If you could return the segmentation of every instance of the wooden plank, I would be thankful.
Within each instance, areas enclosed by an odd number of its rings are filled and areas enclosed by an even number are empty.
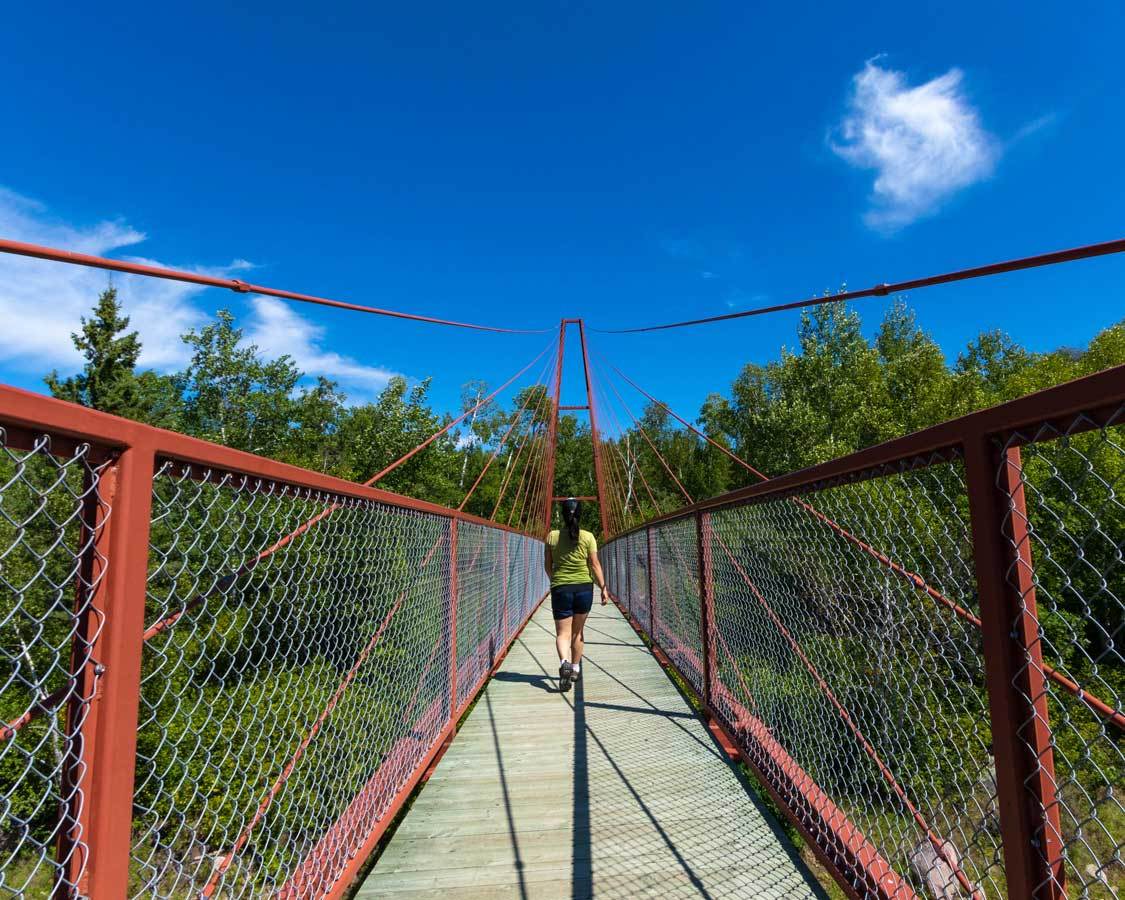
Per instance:
[[[543,607],[517,642],[356,896],[407,900],[463,898],[690,897],[824,897],[784,836],[761,809],[674,686],[613,606],[595,607],[590,619],[582,681],[568,694],[559,694],[550,607]]]

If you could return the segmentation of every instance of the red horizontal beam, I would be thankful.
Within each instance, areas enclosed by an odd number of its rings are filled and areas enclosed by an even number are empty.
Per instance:
[[[279,482],[295,487],[381,503],[535,537],[519,529],[433,503],[363,485],[227,447],[6,385],[0,385],[0,427],[17,426],[8,433],[8,445],[31,450],[27,441],[38,435],[49,435],[53,441],[60,437],[65,448],[88,442],[103,450],[123,450],[131,447],[151,449],[157,457],[190,463],[228,473]]]
[[[1057,251],[930,276],[892,283],[882,283],[866,289],[844,292],[716,316],[650,326],[622,329],[604,330],[604,333],[634,333],[655,331],[723,321],[823,304],[877,296],[883,296],[936,285],[1118,253],[1125,251],[1125,238]]]
[[[240,293],[267,296],[408,320],[483,331],[518,334],[545,333],[550,329],[525,330],[462,322],[362,305],[248,283],[238,279],[222,278],[191,272],[107,258],[55,248],[4,239],[0,239],[0,252],[58,262],[188,283],[206,287],[227,289]]]
[[[588,410],[590,406],[586,405],[562,405],[558,408],[562,411],[571,410]]]
[[[980,435],[1006,437],[1016,432],[1029,431],[1027,440],[1015,440],[1013,446],[1032,441],[1031,433],[1048,426],[1072,434],[1104,426],[1125,401],[1125,364],[1115,367],[942,423],[925,429],[830,461],[678,508],[614,535],[621,537],[653,524],[694,515],[697,511],[733,507],[747,502],[800,492],[819,483],[858,478],[877,473],[880,467],[922,458],[949,455],[960,449],[967,440]],[[1072,421],[1080,412],[1084,418],[1079,424]]]

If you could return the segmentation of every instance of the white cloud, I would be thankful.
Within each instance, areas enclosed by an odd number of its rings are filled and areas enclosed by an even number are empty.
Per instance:
[[[5,322],[4,337],[0,344],[0,361],[41,372],[54,366],[69,372],[82,363],[69,335],[79,328],[81,315],[88,315],[97,296],[112,280],[133,329],[139,330],[144,342],[140,365],[165,370],[174,368],[186,361],[186,349],[179,337],[183,332],[202,323],[207,317],[189,301],[205,288],[159,279],[133,276],[36,259],[0,254],[0,321]],[[0,187],[0,234],[7,238],[103,256],[144,241],[147,235],[119,221],[101,221],[89,226],[77,226],[55,219],[43,204]],[[240,259],[228,267],[205,269],[196,267],[192,270],[220,275],[249,265]],[[131,260],[160,265],[154,260],[123,257]]]
[[[854,77],[848,111],[839,126],[837,138],[829,142],[838,155],[856,167],[876,170],[871,206],[864,218],[869,227],[891,232],[933,212],[954,193],[990,176],[1000,155],[1000,144],[982,127],[977,110],[970,104],[962,88],[963,74],[957,67],[917,87],[909,86],[903,72],[882,68],[872,59]]]
[[[80,327],[80,316],[88,315],[98,295],[112,280],[132,329],[139,330],[143,345],[140,365],[167,372],[184,366],[190,354],[180,335],[207,322],[211,314],[193,302],[207,288],[161,279],[129,275],[0,253],[0,362],[39,374],[56,367],[65,373],[76,371],[83,363],[69,336]],[[321,347],[325,331],[276,299],[253,297],[246,337],[270,357],[288,353],[309,376],[327,375],[359,395],[370,395],[383,387],[394,372],[366,365]],[[77,226],[54,218],[43,204],[0,186],[0,237],[106,257],[147,240],[145,234],[120,221],[103,221],[87,226]],[[178,265],[174,267],[221,277],[255,268],[243,258],[221,267]],[[149,258],[117,255],[126,260],[159,266],[167,264]]]
[[[395,372],[379,367],[362,364],[352,358],[324,349],[321,345],[325,329],[300,316],[289,306],[276,298],[255,296],[251,300],[253,308],[253,316],[246,330],[246,341],[257,345],[267,357],[274,358],[283,355],[291,356],[299,368],[311,376],[323,375],[340,382],[354,401],[366,400],[384,388]]]

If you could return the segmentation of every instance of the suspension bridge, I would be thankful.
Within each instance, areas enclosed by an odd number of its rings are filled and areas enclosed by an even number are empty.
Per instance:
[[[767,476],[588,347],[585,321],[565,318],[540,353],[497,388],[362,485],[0,385],[0,896],[105,899],[131,897],[827,897],[1117,897],[1125,888],[1124,741],[1125,366],[1119,366],[796,472]],[[607,599],[589,618],[584,676],[573,693],[559,694],[542,547],[560,485],[555,474],[560,411],[587,415]],[[522,400],[458,509],[388,492],[378,482],[503,394],[523,386]],[[515,332],[3,240],[1,252],[466,329]],[[692,444],[745,470],[750,485],[716,497],[694,497],[633,409],[638,401],[676,421]],[[1054,265],[1125,251],[1116,241],[724,316],[622,330],[675,328]],[[649,448],[682,497],[663,509],[630,444],[607,436],[628,430]],[[465,512],[468,500],[506,450],[500,497],[488,519]],[[566,341],[580,349],[583,403],[562,402]],[[639,521],[639,496],[658,514]]]

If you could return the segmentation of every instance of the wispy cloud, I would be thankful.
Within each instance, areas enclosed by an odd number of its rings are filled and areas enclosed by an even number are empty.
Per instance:
[[[323,347],[324,328],[298,315],[292,308],[281,301],[270,297],[252,297],[253,316],[246,332],[246,340],[257,345],[266,356],[273,358],[288,354],[302,370],[312,375],[322,375],[340,381],[354,401],[368,400],[384,388],[390,379],[398,373],[380,367],[366,365]]]
[[[70,337],[79,328],[81,316],[88,315],[98,295],[110,282],[109,272],[46,261],[0,254],[0,319],[5,325],[0,347],[0,362],[36,374],[56,367],[65,372],[76,370],[83,362]],[[166,372],[184,366],[189,352],[180,335],[207,322],[210,314],[195,302],[206,288],[159,279],[115,274],[111,277],[132,329],[139,330],[143,344],[140,365]],[[276,299],[252,298],[249,317],[244,324],[248,337],[270,357],[288,353],[306,374],[330,376],[365,399],[384,385],[393,373],[324,349],[325,330]],[[142,243],[148,236],[120,220],[106,220],[79,226],[59,219],[42,203],[0,186],[0,235],[12,239],[64,248],[95,255],[117,255],[128,260],[155,265],[168,265],[145,257],[120,255],[120,251]],[[236,259],[222,267],[177,264],[173,267],[218,276],[227,276],[255,268],[248,260]]]
[[[1025,124],[1019,128],[1009,143],[1014,143],[1029,137],[1038,132],[1052,127],[1058,120],[1058,114],[1054,112],[1050,112],[1035,119]]]
[[[982,127],[979,114],[964,94],[962,70],[955,68],[919,86],[909,86],[904,73],[879,66],[876,59],[867,62],[862,70],[854,76],[848,110],[829,142],[834,152],[854,166],[875,171],[871,204],[864,218],[869,227],[892,232],[936,211],[953,194],[992,175],[1001,152],[999,142]]]
[[[73,369],[82,362],[69,337],[110,279],[107,272],[28,258],[0,255],[0,318],[5,324],[5,337],[0,343],[0,359],[22,368],[47,369],[54,367]],[[141,364],[163,370],[181,364],[187,356],[179,335],[203,321],[203,314],[188,302],[201,288],[158,279],[113,276],[132,327],[141,331],[144,342]],[[13,239],[71,249],[88,254],[106,255],[145,241],[146,235],[121,221],[106,220],[82,227],[55,219],[44,205],[0,186],[0,234]]]

